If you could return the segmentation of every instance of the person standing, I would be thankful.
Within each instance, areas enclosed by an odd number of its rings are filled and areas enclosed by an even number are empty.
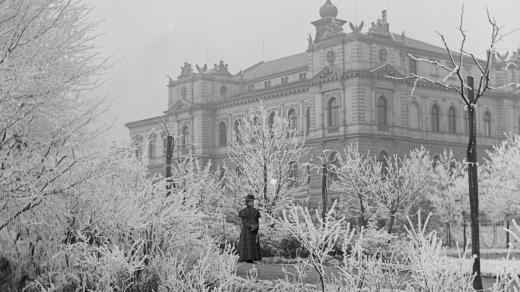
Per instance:
[[[240,235],[239,246],[239,262],[243,262],[254,263],[255,260],[261,260],[259,240],[258,236],[259,224],[260,213],[254,206],[254,196],[250,194],[246,196],[245,203],[246,207],[239,212],[238,214],[242,221],[242,227]]]

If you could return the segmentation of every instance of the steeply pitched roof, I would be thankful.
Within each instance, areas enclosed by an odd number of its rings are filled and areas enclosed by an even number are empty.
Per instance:
[[[307,56],[305,52],[297,54],[278,59],[265,62],[261,62],[243,71],[243,75],[244,79],[248,80],[255,79],[260,77],[292,70],[303,67],[307,66]]]

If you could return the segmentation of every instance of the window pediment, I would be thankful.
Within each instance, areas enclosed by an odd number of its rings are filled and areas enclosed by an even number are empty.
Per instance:
[[[314,84],[320,84],[333,81],[338,80],[343,76],[343,74],[342,70],[334,66],[326,66],[317,74],[311,79],[311,83]]]

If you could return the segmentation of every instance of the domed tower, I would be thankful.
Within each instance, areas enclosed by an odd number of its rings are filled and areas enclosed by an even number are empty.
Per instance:
[[[325,4],[320,8],[320,16],[323,18],[329,17],[336,18],[338,11],[337,7],[333,4],[332,4],[330,0],[327,0]]]
[[[316,27],[316,33],[314,43],[317,43],[329,38],[337,36],[343,34],[343,30],[342,26],[347,22],[336,18],[338,14],[338,9],[330,0],[326,0],[325,4],[320,8],[319,13],[322,18],[311,23]]]

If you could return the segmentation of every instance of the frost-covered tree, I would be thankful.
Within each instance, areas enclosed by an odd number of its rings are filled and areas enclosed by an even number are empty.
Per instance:
[[[455,184],[455,180],[461,177],[464,178],[465,166],[463,162],[456,160],[452,152],[444,151],[439,157],[435,164],[431,178],[431,188],[428,195],[428,199],[433,203],[436,219],[446,225],[446,243],[450,248],[452,240],[452,226],[461,222],[463,211],[467,209],[463,203],[467,201],[459,192],[461,187]]]
[[[350,217],[356,217],[359,226],[366,227],[369,220],[373,219],[377,212],[376,195],[373,191],[375,187],[381,182],[381,165],[376,162],[374,157],[368,153],[360,153],[357,147],[353,146],[348,146],[341,155],[337,155],[338,162],[332,165],[331,171],[337,174],[337,179],[331,181],[331,189],[340,193],[340,197],[338,207]]]
[[[100,112],[101,105],[81,97],[82,90],[90,88],[96,84],[95,79],[105,66],[104,60],[100,59],[92,45],[93,37],[92,30],[95,24],[89,18],[90,7],[78,1],[52,0],[0,1],[0,194],[0,231],[20,222],[39,221],[34,215],[36,209],[52,209],[49,204],[54,199],[71,195],[76,187],[89,180],[95,174],[77,170],[88,161],[89,151],[81,150],[98,131],[91,132],[96,127],[91,123]]]
[[[424,148],[413,150],[402,158],[396,155],[388,158],[384,166],[382,166],[380,183],[373,186],[373,191],[377,200],[378,212],[382,215],[388,217],[387,230],[391,234],[396,219],[406,216],[413,203],[418,199],[421,194],[427,190],[428,180],[432,171],[428,152]]]
[[[345,222],[345,217],[335,218],[335,201],[324,217],[316,210],[312,213],[306,208],[293,206],[288,213],[284,208],[282,218],[277,221],[283,229],[289,232],[298,239],[301,243],[309,252],[308,262],[318,274],[322,291],[326,291],[326,276],[325,263],[330,254],[337,245],[344,244],[348,244],[351,240],[354,234],[349,225],[344,226]]]
[[[297,199],[304,199],[305,192],[307,187],[305,183],[306,178],[302,173],[306,151],[304,147],[304,137],[298,135],[297,131],[289,125],[289,120],[273,112],[269,114],[263,105],[250,110],[241,118],[234,121],[232,140],[228,148],[230,161],[234,168],[227,168],[225,173],[226,177],[226,184],[229,191],[234,193],[241,205],[245,195],[251,193],[255,195],[256,202],[261,211],[273,215]]]
[[[423,83],[428,83],[450,91],[459,96],[464,103],[467,113],[469,134],[466,155],[468,178],[468,189],[470,208],[472,243],[472,254],[474,258],[473,272],[475,276],[474,287],[476,291],[482,291],[482,284],[480,268],[479,209],[478,182],[477,139],[477,129],[476,114],[478,102],[488,91],[500,88],[516,87],[520,84],[504,84],[497,87],[493,86],[493,75],[496,71],[497,46],[502,39],[511,33],[502,33],[503,26],[497,24],[496,20],[487,10],[487,19],[491,27],[490,41],[483,60],[477,58],[475,53],[469,52],[465,46],[467,37],[466,31],[463,26],[464,14],[464,7],[463,5],[458,30],[461,35],[460,45],[457,50],[451,50],[444,35],[438,33],[444,45],[448,61],[446,64],[433,60],[422,58],[408,54],[414,60],[430,64],[441,70],[446,74],[437,79],[411,72],[409,76],[397,79],[413,81],[413,87],[410,94],[413,95],[418,84]],[[473,67],[477,70],[478,77],[473,76],[464,68],[468,66]],[[451,81],[449,77],[455,77],[456,82]]]
[[[486,174],[483,178],[483,186],[485,191],[485,195],[483,199],[486,203],[484,209],[491,217],[498,221],[505,220],[508,229],[512,219],[520,216],[520,136],[509,135],[501,144],[495,146],[493,150],[487,152],[489,158],[486,162],[484,169]],[[506,246],[509,246],[509,237],[507,233],[506,238]]]

